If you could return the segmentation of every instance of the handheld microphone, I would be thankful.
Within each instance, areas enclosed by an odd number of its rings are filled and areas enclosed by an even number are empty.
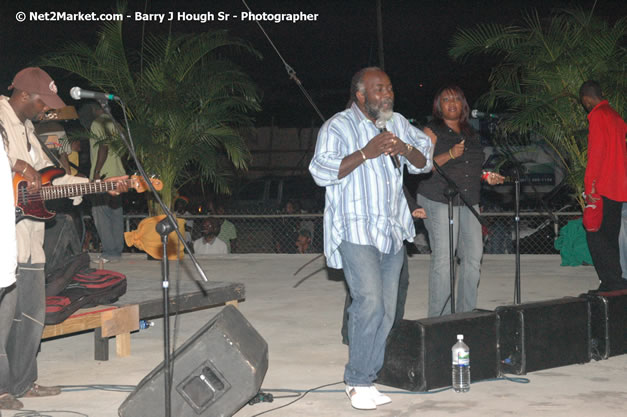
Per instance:
[[[473,109],[471,112],[471,117],[474,118],[484,118],[499,119],[501,116],[497,114],[487,113],[478,111],[477,109]]]
[[[114,100],[119,98],[113,94],[91,91],[82,89],[76,86],[70,89],[70,96],[75,100],[85,99],[108,100]]]
[[[375,125],[378,128],[380,133],[386,132],[387,131],[386,126],[386,120],[380,118],[376,120]],[[396,168],[400,170],[400,163],[397,157],[390,154],[391,155],[389,155],[392,160],[393,164]]]

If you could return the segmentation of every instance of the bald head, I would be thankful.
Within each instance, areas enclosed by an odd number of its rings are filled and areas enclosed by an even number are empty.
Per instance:
[[[363,79],[365,74],[372,71],[383,72],[383,70],[378,67],[367,67],[360,70],[352,77],[351,84],[351,88],[350,95],[352,100],[356,102],[356,93],[359,91],[363,93],[364,91],[364,84]]]
[[[593,80],[588,80],[581,85],[579,92],[581,102],[585,109],[589,112],[599,103],[603,100],[603,96],[601,87],[599,83]]]
[[[353,99],[364,115],[374,122],[380,118],[388,120],[393,116],[394,94],[391,82],[388,76],[384,71],[377,67],[369,67],[363,69],[356,73],[351,82],[351,93],[354,94]]]

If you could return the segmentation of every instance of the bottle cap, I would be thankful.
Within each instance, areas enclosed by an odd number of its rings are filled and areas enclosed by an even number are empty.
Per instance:
[[[457,337],[458,340],[463,340],[464,338],[463,334],[458,334]]]

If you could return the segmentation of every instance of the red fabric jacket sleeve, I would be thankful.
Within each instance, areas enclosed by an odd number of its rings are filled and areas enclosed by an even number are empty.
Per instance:
[[[585,192],[589,194],[593,182],[595,181],[596,192],[615,201],[627,201],[627,146],[625,140],[625,136],[627,132],[627,126],[618,113],[610,107],[607,100],[603,100],[589,113],[588,118],[589,122],[588,157],[584,182]]]

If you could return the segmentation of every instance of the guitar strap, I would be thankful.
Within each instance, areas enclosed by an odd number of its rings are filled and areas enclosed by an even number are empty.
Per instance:
[[[43,150],[46,154],[52,163],[58,168],[62,168],[62,166],[59,160],[53,152],[48,149],[47,145],[41,140],[37,134],[34,135],[39,142]]]

